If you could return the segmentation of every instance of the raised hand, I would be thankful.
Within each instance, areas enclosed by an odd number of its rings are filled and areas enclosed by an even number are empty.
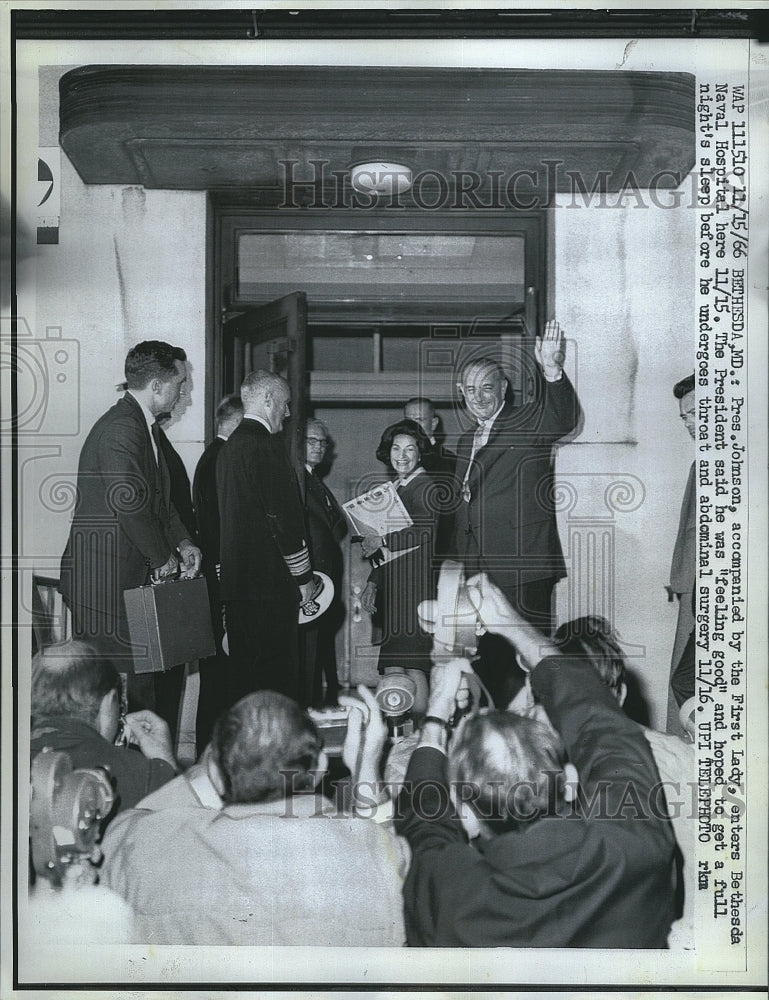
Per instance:
[[[563,331],[557,321],[551,320],[546,323],[543,335],[536,338],[535,349],[535,356],[545,375],[550,378],[559,378],[562,371],[565,358],[565,344]]]
[[[428,703],[427,714],[448,721],[454,714],[457,704],[457,698],[464,702],[464,696],[459,692],[463,685],[463,673],[471,669],[468,661],[463,658],[455,658],[432,668],[430,678],[430,691]]]
[[[375,697],[365,685],[359,685],[357,689],[359,697],[340,695],[339,704],[349,708],[348,725],[343,751],[343,761],[352,773],[353,781],[378,779],[377,768],[388,734],[388,730]]]
[[[558,649],[547,636],[525,619],[517,609],[513,607],[499,587],[492,583],[484,572],[467,581],[468,597],[475,608],[481,621],[489,632],[500,635],[513,645],[519,654],[518,662],[522,669],[528,671],[534,668],[544,657],[558,654]]]
[[[467,580],[467,594],[471,603],[475,608],[481,623],[488,632],[497,633],[512,626],[522,624],[523,620],[519,613],[513,608],[505,595],[498,586],[491,582],[486,573],[481,573]]]

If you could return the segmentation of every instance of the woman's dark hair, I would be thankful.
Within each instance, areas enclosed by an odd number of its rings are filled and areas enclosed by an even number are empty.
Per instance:
[[[427,453],[434,449],[429,438],[424,432],[420,425],[415,421],[404,418],[386,428],[383,433],[376,451],[376,458],[391,468],[390,453],[394,438],[398,435],[407,435],[415,440],[421,461]]]

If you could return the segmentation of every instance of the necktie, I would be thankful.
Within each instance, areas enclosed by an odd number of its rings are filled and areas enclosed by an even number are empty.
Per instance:
[[[155,455],[158,466],[160,467],[161,461],[162,448],[160,434],[160,427],[156,420],[151,426],[151,433],[155,446]]]
[[[310,474],[315,486],[316,490],[321,496],[329,517],[331,519],[333,508],[330,498],[323,482],[315,469],[312,469]]]
[[[463,481],[461,494],[464,501],[470,503],[471,495],[468,482],[472,466],[477,452],[483,445],[483,440],[485,432],[485,421],[479,421],[473,436],[473,444],[470,457]]]
[[[161,429],[158,423],[154,422],[151,428],[151,432],[156,448],[156,458],[159,476],[159,481],[161,489],[161,499],[163,503],[167,502],[169,496],[170,486],[170,477],[164,455],[161,438]]]

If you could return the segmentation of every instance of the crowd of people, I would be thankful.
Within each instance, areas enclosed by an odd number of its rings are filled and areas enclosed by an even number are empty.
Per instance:
[[[349,529],[340,503],[318,474],[331,441],[325,424],[315,417],[306,423],[304,477],[296,477],[281,430],[292,406],[289,384],[278,374],[255,370],[216,408],[216,438],[201,456],[191,487],[159,425],[184,391],[185,352],[158,341],[140,343],[126,357],[126,394],[93,427],[82,449],[78,478],[79,499],[62,563],[62,593],[72,613],[72,640],[37,652],[32,673],[32,753],[66,751],[74,767],[106,767],[112,779],[116,803],[103,825],[102,861],[92,876],[133,912],[133,940],[163,944],[664,948],[691,947],[690,831],[668,800],[686,800],[692,747],[678,736],[646,730],[624,714],[625,657],[610,623],[591,617],[556,626],[552,590],[566,572],[553,506],[554,444],[579,427],[581,408],[564,368],[564,334],[552,321],[537,340],[531,399],[514,407],[503,367],[489,356],[471,358],[458,373],[457,390],[469,422],[453,454],[435,435],[438,417],[429,399],[407,400],[402,419],[384,428],[377,451],[411,524],[352,538],[372,567],[361,601],[379,637],[378,673],[406,677],[413,692],[414,735],[394,740],[374,690],[343,691],[337,673],[335,635],[343,619],[341,541]],[[198,762],[184,770],[173,752],[182,669],[144,674],[134,672],[123,590],[201,572],[207,582],[216,653],[201,662],[196,731]],[[453,609],[435,605],[437,578],[446,558],[461,567],[478,637],[475,652],[447,655],[431,632]],[[330,770],[315,712],[324,703],[348,711],[341,769]],[[335,597],[325,614],[300,627],[298,614],[315,600],[319,571],[334,581]]]

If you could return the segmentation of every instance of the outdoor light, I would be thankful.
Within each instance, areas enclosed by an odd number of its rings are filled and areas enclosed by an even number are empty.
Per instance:
[[[350,168],[350,178],[353,189],[364,194],[387,195],[400,194],[409,190],[412,183],[412,170],[403,164],[377,161],[358,164]]]

